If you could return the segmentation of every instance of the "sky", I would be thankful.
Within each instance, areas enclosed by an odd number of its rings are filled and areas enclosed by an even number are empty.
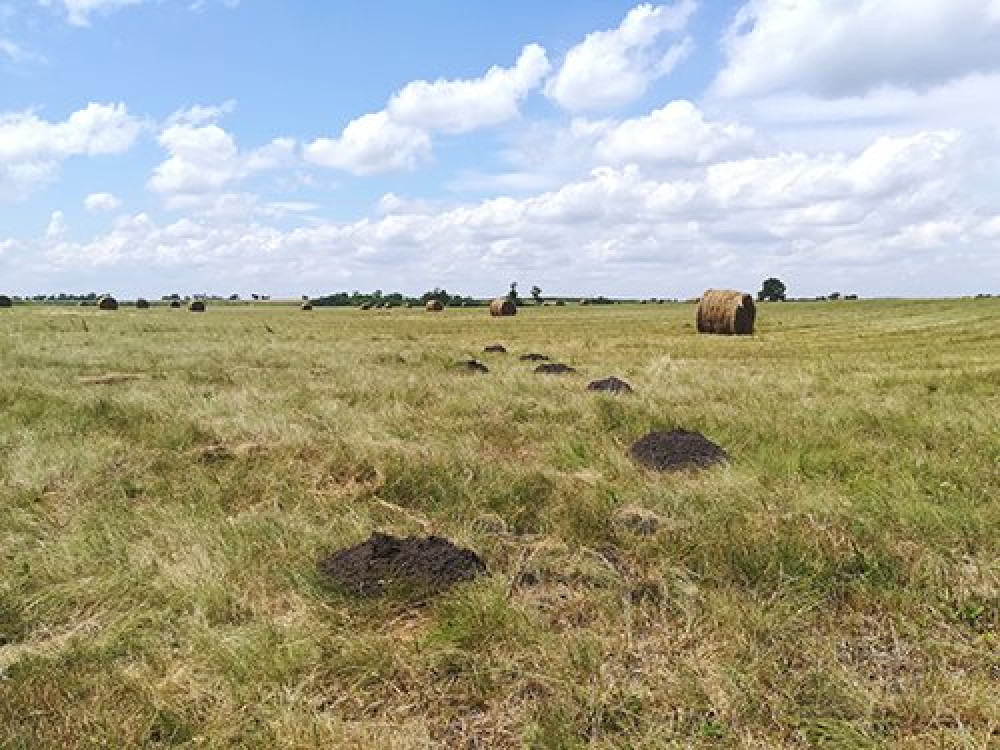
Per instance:
[[[1000,292],[1000,0],[677,0],[662,4],[593,0],[557,2],[462,0],[327,2],[311,0],[0,0],[0,291],[10,294],[108,291],[120,295],[263,293],[278,296],[378,289],[416,294],[435,287],[482,297],[504,292],[512,280],[549,294],[687,298],[713,286],[754,291],[770,275],[785,281],[789,295],[942,296]]]

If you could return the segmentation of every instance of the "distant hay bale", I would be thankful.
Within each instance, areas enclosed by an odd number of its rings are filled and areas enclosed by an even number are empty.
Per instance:
[[[755,318],[755,306],[751,295],[732,290],[707,290],[702,296],[697,309],[697,329],[699,333],[732,334],[748,335],[753,333]]]
[[[591,304],[591,300],[587,298],[586,298],[579,300],[579,304],[582,306],[587,306]]]
[[[107,311],[114,311],[118,309],[118,303],[116,299],[110,295],[105,295],[99,298],[97,305],[100,310]]]
[[[502,317],[515,316],[517,313],[517,306],[515,302],[508,297],[498,297],[490,303],[489,311],[492,317]]]
[[[11,308],[13,305],[13,301],[9,296],[0,294],[0,308]]]
[[[169,307],[173,309],[178,309],[181,307],[181,303],[179,299],[175,299],[170,301]]]
[[[426,312],[439,312],[444,310],[444,304],[440,300],[436,299],[432,299],[427,301],[425,308]]]
[[[206,312],[206,305],[204,301],[200,300],[194,300],[190,302],[188,309],[192,312]]]
[[[138,298],[135,303],[135,307],[138,309],[150,309],[150,304],[148,300],[144,298]]]
[[[312,304],[307,301],[304,301],[300,306],[300,310],[305,311],[311,311],[314,309],[313,308]]]
[[[415,307],[415,303],[411,300],[405,303],[405,307],[408,309],[411,309]]]
[[[373,303],[369,302],[365,302],[360,305],[359,309],[364,311],[371,310],[373,306]]]

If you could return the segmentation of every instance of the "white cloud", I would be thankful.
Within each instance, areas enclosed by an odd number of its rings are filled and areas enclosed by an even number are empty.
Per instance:
[[[525,46],[513,68],[492,67],[480,78],[469,80],[412,81],[390,98],[387,111],[391,121],[428,130],[450,133],[461,133],[499,124],[517,116],[521,100],[538,85],[551,68],[544,49],[535,43]]]
[[[683,31],[696,8],[695,0],[681,0],[673,6],[638,5],[629,12],[617,29],[592,32],[580,43],[569,50],[561,67],[545,86],[545,93],[565,109],[577,111],[613,108],[638,99],[645,93],[652,82],[670,73],[693,49],[693,42],[687,38],[669,47],[665,46],[662,39],[665,34]]]
[[[235,109],[236,104],[234,100],[228,100],[218,105],[195,105],[175,111],[166,121],[166,125],[188,125],[197,126],[215,123],[224,116],[232,113]]]
[[[715,90],[724,95],[757,95],[780,91],[797,91],[824,97],[843,97],[861,95],[884,86],[921,89],[974,73],[1000,70],[1000,4],[995,0],[846,0],[833,3],[822,0],[751,0],[742,8],[724,40],[728,61],[715,82]]]
[[[33,111],[0,115],[0,199],[21,197],[29,191],[54,178],[61,162],[71,157],[106,155],[123,153],[131,147],[141,130],[140,122],[128,114],[125,104],[99,104],[91,103],[86,108],[72,113],[64,122],[51,122],[41,119]]]
[[[295,153],[295,143],[292,139],[278,138],[256,150],[240,151],[231,135],[217,125],[171,124],[159,134],[158,141],[170,154],[169,158],[156,167],[149,181],[149,187],[154,191],[167,194],[196,195],[220,191],[229,185],[258,173],[291,163]]]
[[[528,274],[542,285],[586,293],[660,289],[663,294],[692,294],[706,283],[724,283],[751,288],[768,274],[787,275],[803,293],[824,293],[826,285],[847,285],[863,294],[877,289],[878,283],[911,274],[933,284],[958,247],[981,275],[990,273],[998,250],[995,215],[988,214],[963,190],[975,161],[957,133],[945,131],[876,140],[859,153],[786,153],[693,167],[678,176],[660,177],[637,166],[605,167],[559,188],[523,198],[500,197],[466,205],[444,206],[387,195],[381,202],[382,216],[348,223],[323,222],[282,231],[266,224],[267,211],[219,213],[162,225],[142,214],[118,221],[107,235],[79,244],[54,235],[41,248],[53,269],[103,267],[229,269],[233,264],[277,287],[284,283],[292,291],[306,278],[315,286],[381,286],[388,269],[412,291],[437,283],[487,293],[514,274]]]
[[[58,239],[64,236],[67,231],[67,223],[64,215],[62,211],[57,210],[52,213],[48,224],[45,231],[45,237],[49,240]]]
[[[339,168],[357,175],[366,175],[395,170],[414,168],[429,157],[431,149],[430,136],[422,129],[394,122],[386,111],[364,115],[354,120],[345,127],[340,137],[335,139],[321,138],[314,141],[305,148],[304,155],[310,161],[321,166]]]
[[[690,102],[678,99],[648,115],[627,120],[610,128],[597,143],[596,150],[599,159],[611,164],[637,163],[642,164],[664,163],[686,165],[704,164],[745,153],[752,148],[755,135],[752,129],[735,123],[708,123],[698,108]]]
[[[109,212],[117,210],[121,205],[121,200],[111,193],[104,192],[89,194],[84,200],[84,207],[91,212]]]
[[[531,44],[526,46],[512,68],[491,67],[481,78],[466,80],[412,81],[391,97],[385,110],[360,116],[351,121],[337,138],[319,138],[308,144],[304,151],[305,159],[322,166],[342,169],[356,175],[369,175],[398,170],[412,170],[430,158],[432,147],[431,133],[435,131],[456,134],[500,124],[517,116],[522,99],[539,85],[550,68],[544,48]]]

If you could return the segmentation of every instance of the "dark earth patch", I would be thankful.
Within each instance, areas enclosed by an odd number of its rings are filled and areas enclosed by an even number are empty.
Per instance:
[[[456,583],[470,580],[487,571],[484,562],[473,551],[455,546],[451,541],[436,536],[399,538],[375,531],[366,542],[338,551],[320,562],[320,569],[338,585],[360,596],[379,596],[391,591],[410,594],[429,594],[441,592]]]
[[[562,374],[575,373],[576,371],[573,367],[560,363],[551,363],[547,364],[542,364],[535,368],[534,372],[537,374]]]
[[[695,468],[704,468],[727,461],[728,456],[722,448],[699,433],[681,430],[653,431],[634,443],[629,450],[631,457],[641,465],[647,468],[659,471],[672,471]]]
[[[493,344],[485,347],[484,350],[485,353],[505,353],[507,352],[506,348],[502,345],[498,344]]]
[[[522,361],[549,361],[550,357],[549,356],[537,353],[531,353],[523,355],[519,358]]]
[[[628,393],[633,392],[633,388],[626,382],[614,376],[590,382],[587,387],[587,390],[594,391],[600,391],[614,393]]]
[[[490,368],[476,360],[472,359],[460,362],[459,365],[461,368],[473,373],[488,373]]]

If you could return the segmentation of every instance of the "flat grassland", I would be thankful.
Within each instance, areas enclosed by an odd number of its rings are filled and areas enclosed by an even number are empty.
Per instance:
[[[21,307],[0,314],[0,748],[151,747],[373,748],[498,747],[991,748],[1000,745],[1000,299],[764,304],[754,338],[697,336],[692,305],[526,308],[514,319],[490,319],[485,310],[300,311],[293,307],[210,307],[209,311]],[[419,604],[398,597],[358,600],[326,583],[316,565],[326,553],[366,539],[373,529],[404,535],[436,532],[482,555],[490,575]],[[659,476],[633,464],[626,448],[649,429],[676,427],[700,431],[730,452],[728,467]],[[540,376],[516,356],[535,350],[578,368],[577,375]],[[625,397],[586,392],[587,380],[615,374],[637,389]],[[656,533],[642,534],[615,520],[626,506],[655,513]],[[462,373],[453,363],[475,355],[492,369],[489,374]],[[509,354],[480,353],[497,341]]]

